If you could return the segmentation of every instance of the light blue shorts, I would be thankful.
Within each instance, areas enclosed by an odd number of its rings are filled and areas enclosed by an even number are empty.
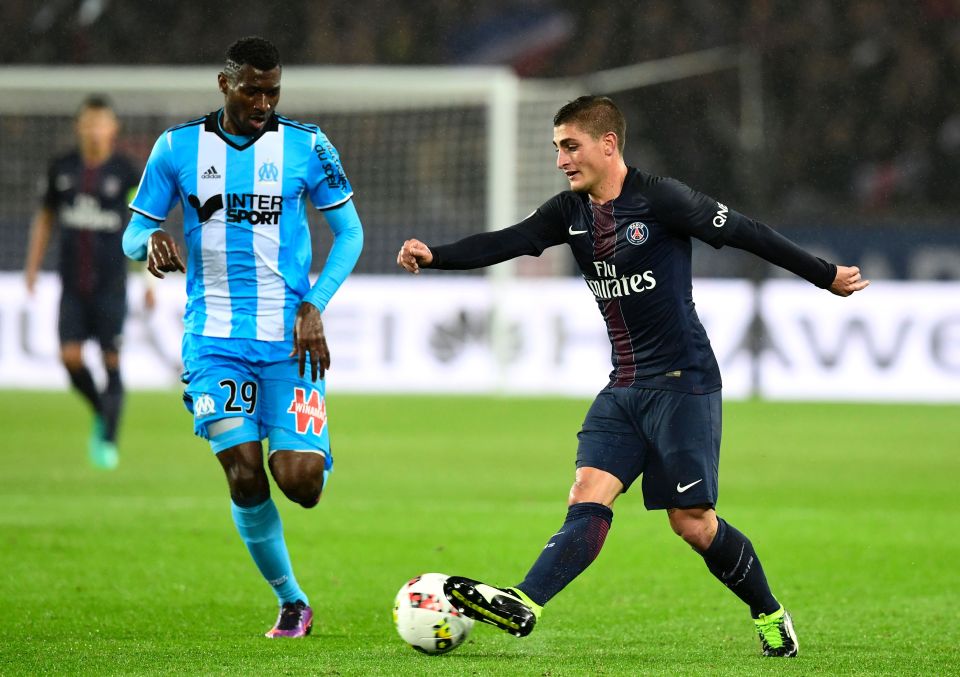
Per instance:
[[[244,442],[268,440],[270,451],[285,450],[323,452],[328,470],[332,468],[326,407],[324,380],[311,381],[309,363],[304,377],[299,377],[296,357],[289,357],[290,343],[245,339],[208,337],[186,333],[182,341],[184,404],[194,417],[194,434],[209,440],[215,453]],[[226,432],[211,434],[210,425],[225,419],[242,419]]]

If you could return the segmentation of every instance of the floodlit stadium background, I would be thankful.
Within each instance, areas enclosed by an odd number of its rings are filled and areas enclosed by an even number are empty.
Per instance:
[[[603,13],[566,1],[508,2],[473,9],[442,2],[350,5],[286,2],[259,25],[244,21],[246,2],[214,22],[190,2],[153,7],[102,1],[64,3],[8,2],[0,84],[0,180],[6,198],[0,204],[0,387],[64,387],[55,344],[56,276],[44,278],[35,300],[24,297],[21,273],[30,217],[37,204],[36,183],[51,155],[71,146],[74,107],[90,91],[111,93],[124,125],[120,147],[142,162],[162,129],[219,106],[215,77],[224,47],[239,35],[258,31],[278,43],[286,65],[281,113],[320,124],[340,150],[353,184],[368,243],[355,274],[328,309],[328,326],[336,365],[330,383],[343,390],[591,393],[603,385],[609,350],[589,292],[574,278],[565,249],[461,280],[437,273],[402,281],[393,257],[404,237],[440,242],[516,221],[565,185],[553,165],[550,118],[558,106],[582,92],[610,93],[628,113],[627,163],[674,176],[783,231],[821,256],[862,267],[875,286],[848,301],[834,299],[739,252],[695,248],[695,300],[721,360],[728,397],[960,400],[960,257],[955,180],[960,164],[960,51],[956,47],[957,14],[948,3],[816,2],[774,8],[770,3],[686,2],[606,3]],[[161,283],[159,309],[149,316],[141,311],[138,276],[132,284],[124,370],[132,388],[176,386],[182,279]],[[330,241],[318,218],[317,267]],[[143,25],[164,25],[164,31],[137,31]],[[57,260],[55,240],[46,267]]]
[[[398,587],[415,574],[434,570],[512,584],[525,569],[564,514],[580,421],[609,368],[608,346],[595,304],[563,251],[484,274],[401,276],[392,261],[404,236],[442,241],[521,217],[564,183],[552,163],[550,118],[558,104],[586,90],[612,93],[629,115],[627,162],[679,178],[780,229],[821,255],[862,266],[875,285],[849,299],[837,299],[736,252],[695,248],[695,299],[724,371],[725,393],[720,511],[755,541],[765,571],[794,617],[803,649],[787,672],[832,675],[960,675],[960,542],[956,538],[960,379],[960,190],[960,13],[955,0],[806,0],[495,0],[475,4],[453,0],[249,1],[5,0],[0,58],[0,417],[5,425],[0,505],[0,675],[70,674],[605,675],[766,675],[773,666],[759,659],[751,619],[656,512],[645,512],[638,487],[617,501],[615,525],[598,560],[550,604],[541,629],[520,641],[479,625],[466,645],[439,660],[413,652],[396,637],[389,612]],[[318,624],[307,642],[277,644],[261,637],[275,615],[274,601],[233,532],[224,480],[178,399],[181,276],[159,284],[160,306],[149,316],[142,312],[139,273],[134,272],[123,362],[129,393],[120,435],[121,464],[106,474],[86,462],[89,410],[67,386],[57,357],[55,247],[35,299],[24,298],[22,267],[37,178],[52,154],[70,146],[73,108],[88,91],[111,91],[124,123],[121,147],[142,161],[162,128],[218,107],[215,78],[226,44],[254,32],[275,40],[285,57],[283,112],[321,124],[343,153],[366,229],[367,251],[325,315],[333,357],[328,394],[337,468],[318,509],[306,511],[275,494],[300,582],[310,594]],[[501,392],[566,394],[578,397],[498,397]],[[318,217],[318,264],[330,242]],[[449,396],[457,388],[485,394]]]

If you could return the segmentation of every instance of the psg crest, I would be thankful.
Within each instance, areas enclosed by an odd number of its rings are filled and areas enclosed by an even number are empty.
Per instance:
[[[627,238],[630,243],[634,245],[641,245],[648,239],[648,230],[646,225],[641,222],[632,222],[627,228]]]

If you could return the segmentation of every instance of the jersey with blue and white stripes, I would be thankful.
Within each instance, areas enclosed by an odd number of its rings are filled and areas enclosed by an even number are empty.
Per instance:
[[[182,204],[187,255],[187,304],[184,318],[185,332],[209,336],[277,341],[290,339],[297,309],[308,289],[312,250],[305,198],[320,210],[336,208],[351,199],[353,192],[335,148],[317,126],[303,124],[275,114],[258,134],[241,144],[223,132],[220,123],[221,110],[165,131],[154,145],[131,209],[153,220],[162,222],[178,202]]]

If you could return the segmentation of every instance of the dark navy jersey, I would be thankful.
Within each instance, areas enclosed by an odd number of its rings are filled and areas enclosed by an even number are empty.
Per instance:
[[[65,287],[86,295],[125,286],[127,263],[121,247],[123,230],[128,216],[127,202],[131,192],[138,184],[139,174],[131,162],[123,156],[114,154],[98,167],[86,167],[79,153],[75,151],[53,161],[50,165],[42,192],[43,205],[51,210],[60,229],[60,250],[59,269]]]
[[[768,227],[675,180],[629,168],[620,196],[602,205],[592,203],[587,195],[567,190],[551,198],[521,223],[500,231],[472,236],[453,244],[431,248],[434,258],[430,268],[465,269],[489,265],[521,255],[538,255],[549,246],[567,243],[604,319],[612,348],[611,386],[638,386],[702,393],[715,391],[722,386],[718,365],[692,299],[691,238],[695,237],[717,248],[727,245],[746,249],[824,288],[831,286],[837,267],[809,254]]]

